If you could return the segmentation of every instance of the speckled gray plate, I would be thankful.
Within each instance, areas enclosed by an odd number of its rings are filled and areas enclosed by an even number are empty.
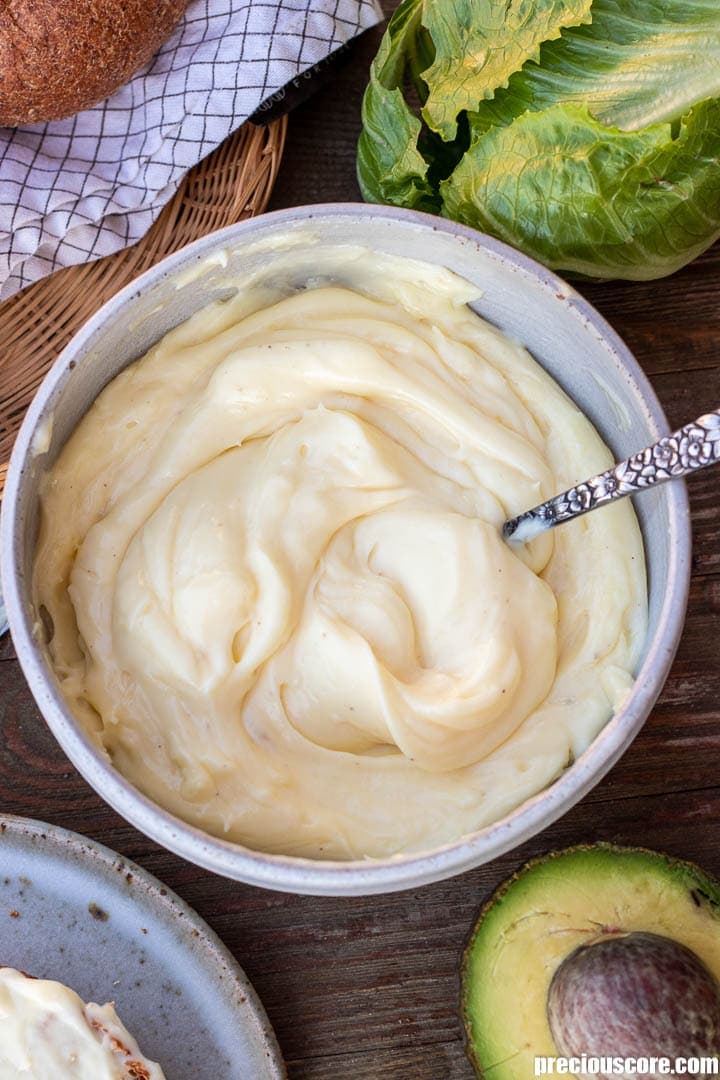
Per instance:
[[[209,927],[187,905],[141,868],[78,834],[24,818],[0,817],[0,963],[68,984],[86,1000],[115,1001],[120,1016],[147,1056],[160,1062],[169,1080],[272,1080],[286,1076],[279,1049],[262,1006],[239,966]]]

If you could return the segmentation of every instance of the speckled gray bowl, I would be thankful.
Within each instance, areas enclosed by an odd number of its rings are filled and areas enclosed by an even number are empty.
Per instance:
[[[690,538],[687,492],[681,481],[647,492],[636,504],[644,536],[649,576],[650,624],[643,660],[632,695],[591,746],[555,783],[500,821],[440,849],[386,860],[330,862],[266,855],[213,837],[170,815],[140,793],[104,760],[66,707],[53,674],[31,631],[34,620],[28,586],[36,533],[38,480],[101,389],[124,367],[146,351],[159,337],[211,300],[227,295],[227,278],[271,260],[272,238],[300,230],[306,246],[309,278],[314,275],[313,243],[350,243],[446,265],[483,289],[479,312],[526,345],[591,418],[619,459],[668,431],[664,414],[645,376],[621,340],[587,302],[559,278],[504,244],[452,223],[413,212],[351,204],[294,208],[256,218],[202,239],[153,268],[107,303],[70,343],[42,384],[18,436],[7,479],[2,516],[2,575],[8,615],[18,657],[42,713],[64,750],[89,783],[123,816],[156,841],[188,859],[221,874],[261,886],[302,893],[350,895],[392,891],[447,877],[497,857],[546,827],[585,795],[618,759],[640,729],[660,693],[682,631],[689,582]],[[51,445],[43,455],[32,454],[33,441],[53,416]]]

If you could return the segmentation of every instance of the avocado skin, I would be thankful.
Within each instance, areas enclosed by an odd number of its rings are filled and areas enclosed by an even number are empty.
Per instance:
[[[482,1061],[473,1032],[474,1020],[469,1001],[475,950],[480,937],[485,931],[488,917],[512,895],[512,891],[534,872],[563,860],[585,855],[591,858],[629,860],[642,862],[646,868],[653,868],[659,876],[672,877],[688,888],[694,907],[705,910],[710,926],[714,920],[720,951],[720,882],[693,862],[639,846],[623,846],[602,841],[592,844],[584,844],[550,852],[530,860],[503,882],[482,905],[463,952],[461,964],[461,993],[460,1012],[464,1030],[466,1054],[479,1080],[506,1080],[506,1069],[498,1062],[488,1072],[488,1064]],[[554,1045],[542,1052],[558,1054]],[[713,973],[720,979],[720,966],[716,966]],[[523,1012],[519,1004],[518,1016]],[[572,945],[566,952],[572,952]]]

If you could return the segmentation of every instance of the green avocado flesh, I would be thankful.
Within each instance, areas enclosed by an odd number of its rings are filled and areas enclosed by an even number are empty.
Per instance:
[[[532,1080],[535,1055],[557,1056],[545,1009],[550,981],[563,960],[578,947],[610,933],[644,931],[674,939],[694,952],[716,978],[720,980],[720,884],[695,865],[649,851],[600,844],[561,851],[529,864],[499,888],[482,911],[464,954],[462,972],[462,1011],[467,1034],[468,1053],[478,1075],[489,1080]]]

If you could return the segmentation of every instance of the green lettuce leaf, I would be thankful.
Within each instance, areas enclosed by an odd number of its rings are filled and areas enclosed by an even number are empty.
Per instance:
[[[553,267],[585,276],[653,279],[678,269],[712,244],[720,230],[720,0],[403,0],[392,19],[373,67],[365,98],[358,161],[360,183],[365,199],[444,214],[493,233]]]
[[[441,184],[444,215],[498,236],[554,269],[584,275],[646,280],[674,272],[720,237],[720,100],[708,100],[692,108],[677,125],[660,123],[635,133],[607,127],[590,115],[587,105],[560,104],[540,112],[527,112],[507,126],[495,127],[477,137],[451,176]]]
[[[363,128],[358,145],[358,178],[363,196],[366,200],[437,212],[439,208],[439,196],[428,180],[428,163],[418,148],[422,125],[405,100],[402,88],[408,67],[413,65],[422,9],[422,0],[403,0],[390,20],[378,53],[371,67],[370,80],[363,100],[362,115]]]
[[[511,75],[529,59],[539,59],[541,43],[559,37],[562,28],[590,21],[591,0],[429,0],[423,6],[422,21],[434,44],[435,56],[432,65],[421,75],[429,90],[422,114],[428,125],[446,141],[454,139],[457,132],[457,118],[461,112],[475,108],[480,101],[492,97],[498,88],[506,86]]]
[[[563,102],[586,103],[593,116],[607,125],[635,131],[661,121],[678,119],[699,101],[720,95],[720,0],[593,0],[591,25],[572,27],[563,32],[561,40],[543,44],[537,63],[529,63],[512,75],[506,89],[497,93],[491,101],[479,101],[470,123],[476,133],[498,124],[507,124],[527,110],[539,111]]]

